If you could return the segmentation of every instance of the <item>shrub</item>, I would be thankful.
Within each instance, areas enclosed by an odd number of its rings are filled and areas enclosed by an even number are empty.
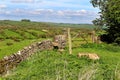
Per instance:
[[[30,22],[30,20],[28,19],[23,19],[20,21],[25,22]]]
[[[20,42],[20,39],[14,38],[13,40],[16,42]]]
[[[115,39],[115,44],[116,42],[119,46],[120,44],[120,37],[119,37]]]
[[[10,46],[14,44],[10,42],[9,42],[5,44],[8,46]]]

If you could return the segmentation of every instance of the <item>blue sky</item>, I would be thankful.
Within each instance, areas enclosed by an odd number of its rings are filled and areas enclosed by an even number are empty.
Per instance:
[[[51,22],[66,23],[91,23],[91,21],[95,19],[97,16],[98,18],[98,13],[97,15],[98,9],[93,8],[91,4],[90,5],[90,0],[0,0],[0,19],[3,20],[5,19],[14,20],[29,19],[33,21]]]

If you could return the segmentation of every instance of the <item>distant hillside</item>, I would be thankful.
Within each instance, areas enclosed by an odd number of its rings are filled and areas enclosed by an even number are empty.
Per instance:
[[[47,23],[47,24],[55,26],[64,27],[72,27],[76,28],[74,27],[79,28],[85,28],[92,29],[96,27],[92,24],[78,24],[66,23]]]
[[[10,26],[15,27],[32,27],[36,28],[37,26],[37,28],[42,27],[49,27],[51,26],[47,24],[42,22],[31,22],[21,21],[17,21],[5,20],[1,20],[0,23],[0,28],[1,26],[4,27],[12,27]]]
[[[1,20],[0,22],[0,26],[10,26],[8,27],[12,26],[23,27],[34,27],[35,29],[35,27],[39,28],[40,27],[45,27],[43,28],[48,27],[69,27],[80,28],[84,28],[91,29],[95,28],[95,26],[91,24],[77,24],[63,23],[57,23],[43,22],[32,22],[18,21],[5,20]]]

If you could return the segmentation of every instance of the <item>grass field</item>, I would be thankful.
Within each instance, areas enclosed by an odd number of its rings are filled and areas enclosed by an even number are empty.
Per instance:
[[[92,30],[91,25],[87,24],[85,29],[85,25],[82,25],[80,29],[80,24],[63,24],[49,23],[29,22],[8,21],[7,21],[0,21],[0,59],[1,59],[5,56],[10,55],[17,52],[17,51],[22,49],[24,47],[31,44],[32,43],[48,39],[48,38],[53,39],[54,36],[58,34],[62,34],[65,27],[65,26],[70,27],[71,27],[71,34],[73,38],[77,33],[81,33],[85,37],[88,42],[88,43],[80,36],[79,36],[72,41],[73,53],[71,56],[68,51],[68,47],[67,45],[65,50],[62,54],[56,50],[36,52],[34,55],[21,63],[16,68],[11,71],[10,71],[9,75],[5,77],[1,77],[0,80],[120,80],[120,53],[120,47],[110,44],[100,43],[102,44],[97,44],[91,43],[91,39],[88,35],[91,30]],[[84,53],[95,53],[99,55],[100,59],[101,60],[94,61],[84,57],[83,58],[79,58],[78,59],[77,54],[81,52]],[[75,28],[72,27],[76,26],[75,27]]]
[[[19,33],[16,29],[16,31],[14,31],[11,29],[12,30],[6,29],[5,30],[4,28],[3,33],[1,33],[0,38],[0,59],[3,58],[3,57],[17,52],[18,50],[23,49],[23,47],[30,45],[30,44],[35,42],[36,41],[40,41],[46,38],[42,38],[40,37],[41,35],[43,36],[46,34],[39,34],[39,37],[37,34],[39,33],[36,33],[32,32],[37,35],[33,35],[31,30],[31,33],[30,33],[26,31],[19,30]],[[40,30],[39,32],[41,33]],[[36,30],[32,30],[34,31]]]
[[[120,53],[120,47],[116,47],[111,45],[101,44],[84,44],[77,48],[74,48],[73,50],[73,54],[71,55],[69,55],[68,50],[67,48],[62,54],[56,51],[48,51],[38,52],[31,57],[27,60],[21,63],[17,68],[10,72],[10,75],[3,79],[8,80],[120,80],[120,68],[119,70],[120,64],[120,57],[119,59]],[[82,57],[84,58],[78,58],[76,54],[80,52],[83,52],[94,53],[98,54],[100,56],[100,60],[97,61],[93,61],[89,59]]]
[[[52,31],[56,29],[52,28],[51,26],[49,30],[49,25],[44,23],[32,22],[24,22],[16,21],[12,21],[6,20],[8,21],[0,21],[0,59],[1,59],[5,56],[15,53],[19,50],[23,49],[23,47],[30,45],[30,44],[35,42],[38,41],[44,40],[44,39],[53,37],[55,34],[59,34],[60,30],[61,29],[56,30],[56,33],[55,31]],[[42,31],[45,30],[49,32]]]
[[[30,28],[34,26],[34,28],[38,28],[36,29],[40,28],[51,27],[71,27],[76,28],[74,27],[79,28],[86,28],[91,29],[95,28],[95,26],[91,24],[76,24],[62,23],[51,23],[47,22],[49,23],[41,22],[29,22],[17,21],[3,20],[4,21],[0,21],[0,23],[2,26],[6,26],[7,24],[7,27],[12,26],[22,27],[26,27],[26,26]]]

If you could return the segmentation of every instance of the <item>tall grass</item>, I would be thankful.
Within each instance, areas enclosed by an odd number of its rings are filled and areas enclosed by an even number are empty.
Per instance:
[[[92,47],[87,48],[83,46],[78,48],[73,49],[73,53],[75,54],[69,55],[67,49],[63,52],[63,54],[60,53],[55,51],[49,51],[37,52],[36,54],[29,58],[25,61],[20,64],[17,68],[13,70],[9,76],[4,79],[9,80],[45,80],[118,80],[120,79],[119,74],[120,76],[120,71],[119,66],[120,68],[119,62],[120,64],[120,57],[119,59],[120,53],[119,49],[116,53],[116,50],[117,48],[111,52],[112,51],[102,50],[102,54],[99,47],[92,48]],[[96,61],[91,60],[86,58],[79,58],[76,56],[78,52],[85,52],[96,53],[100,56],[100,60]],[[108,47],[107,45],[104,46]],[[90,44],[89,45],[90,47]],[[114,46],[113,47],[114,49]]]

